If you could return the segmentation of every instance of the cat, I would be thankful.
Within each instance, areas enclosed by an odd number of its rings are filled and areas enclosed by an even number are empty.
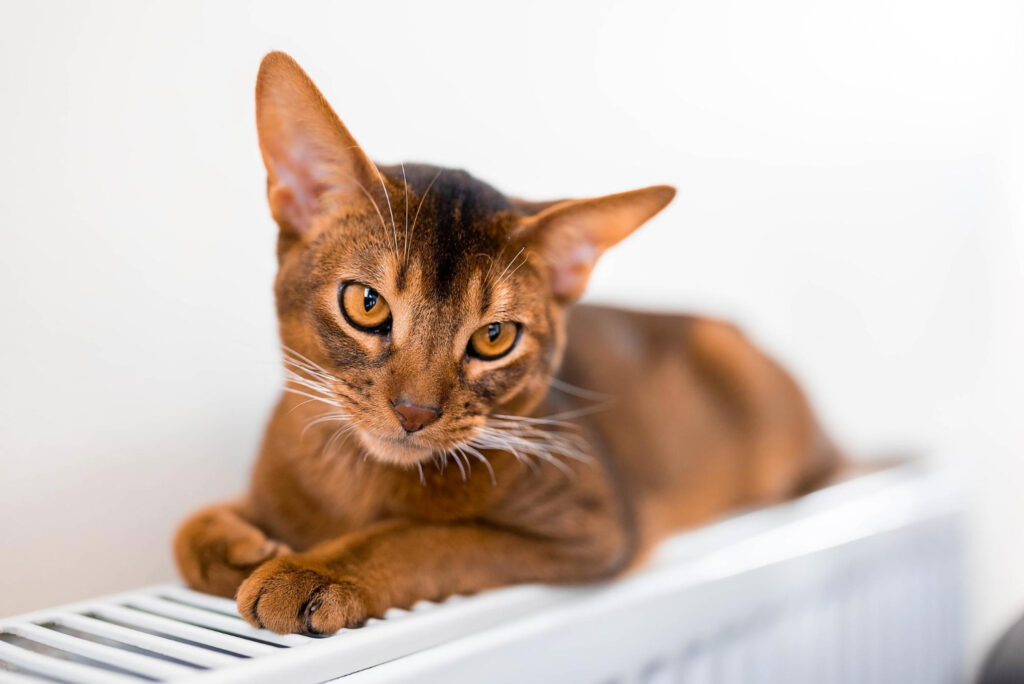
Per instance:
[[[246,496],[196,512],[174,538],[175,559],[186,582],[197,590],[236,598],[240,615],[252,625],[282,633],[330,634],[396,607],[523,582],[580,583],[610,579],[638,565],[661,537],[736,508],[780,501],[807,490],[836,470],[842,459],[823,434],[797,384],[728,322],[576,305],[598,256],[667,206],[676,191],[665,185],[589,199],[533,202],[512,198],[462,171],[417,164],[379,166],[371,162],[304,71],[289,56],[275,51],[263,58],[256,85],[257,128],[272,215],[279,227],[275,292],[287,385],[272,414]]]

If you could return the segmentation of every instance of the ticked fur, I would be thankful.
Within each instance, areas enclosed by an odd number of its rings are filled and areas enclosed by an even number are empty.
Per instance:
[[[371,162],[302,70],[282,53],[271,53],[261,67],[257,88],[257,119],[272,214],[280,227],[276,294],[287,386],[271,417],[248,492],[237,501],[204,509],[185,522],[174,542],[184,579],[195,588],[237,598],[241,614],[253,624],[282,632],[330,633],[396,606],[525,581],[575,583],[615,576],[638,561],[662,535],[741,505],[781,500],[822,478],[838,463],[797,385],[729,324],[707,319],[635,313],[575,305],[598,256],[667,205],[675,191],[664,185],[593,199],[533,203],[510,198],[464,172],[423,165],[377,166]],[[386,298],[391,317],[386,332],[358,330],[339,309],[339,292],[349,283]],[[517,326],[516,342],[501,358],[486,359],[469,352],[471,335],[493,322]],[[431,423],[410,431],[395,415],[396,404],[429,408]]]

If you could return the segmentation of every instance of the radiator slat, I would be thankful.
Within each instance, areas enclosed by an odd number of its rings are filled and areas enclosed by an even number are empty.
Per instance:
[[[138,684],[142,680],[135,678],[37,653],[5,642],[0,641],[0,661],[5,661],[48,676],[82,684]]]
[[[85,616],[68,613],[61,613],[53,616],[53,621],[61,625],[164,655],[205,667],[214,667],[233,664],[239,661],[237,657],[220,653],[149,634]]]
[[[162,599],[148,596],[139,596],[128,600],[124,604],[170,618],[227,632],[244,637],[282,646],[300,646],[317,641],[312,638],[296,634],[280,635],[268,630],[254,628],[239,617],[232,617],[202,609],[186,606]]]
[[[235,617],[239,617],[237,606],[235,601],[216,596],[205,594],[184,588],[176,587],[169,587],[156,593],[155,597],[171,599],[195,607]]]
[[[171,680],[196,674],[194,669],[119,649],[72,636],[34,624],[23,624],[10,628],[9,632],[32,640],[36,642],[154,678]]]
[[[38,684],[41,680],[37,678],[0,669],[0,684]]]
[[[90,612],[100,616],[137,627],[160,632],[199,643],[204,643],[228,651],[250,657],[263,655],[280,650],[275,647],[229,635],[162,617],[141,612],[120,606],[108,605],[91,606]]]

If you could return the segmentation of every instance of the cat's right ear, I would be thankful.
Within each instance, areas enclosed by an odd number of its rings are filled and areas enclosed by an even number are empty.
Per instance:
[[[268,175],[267,193],[272,215],[284,234],[300,239],[310,228],[317,213],[329,203],[376,202],[383,181],[376,168],[337,116],[310,78],[290,56],[281,52],[270,52],[261,62],[256,85],[256,114],[259,144]]]
[[[523,213],[532,212],[520,220],[513,236],[529,241],[531,251],[537,253],[547,268],[552,292],[558,300],[570,304],[582,295],[591,272],[599,256],[607,249],[627,236],[665,207],[675,197],[675,189],[665,184],[601,197],[579,200],[565,200],[553,203],[532,203],[520,201],[512,207]]]

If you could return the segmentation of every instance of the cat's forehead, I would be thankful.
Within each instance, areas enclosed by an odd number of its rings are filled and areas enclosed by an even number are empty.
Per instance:
[[[345,218],[336,225],[336,229],[323,234],[315,256],[317,281],[341,278],[364,283],[387,294],[431,303],[432,308],[458,315],[469,313],[468,307],[480,313],[511,308],[521,300],[521,293],[513,292],[513,275],[524,276],[528,270],[524,248],[510,237],[517,215],[510,200],[492,187],[462,171],[412,164],[401,167],[380,167],[389,187],[388,202],[357,218]]]
[[[416,265],[421,286],[440,298],[457,294],[462,284],[479,279],[480,272],[492,272],[495,263],[513,254],[505,254],[515,246],[508,240],[512,217],[510,201],[494,188],[462,171],[423,165],[407,165],[403,167],[381,167],[392,184],[404,190],[397,206],[393,205],[389,210],[396,213],[397,236],[395,240],[404,259],[396,274],[399,287],[406,278],[405,264]]]

